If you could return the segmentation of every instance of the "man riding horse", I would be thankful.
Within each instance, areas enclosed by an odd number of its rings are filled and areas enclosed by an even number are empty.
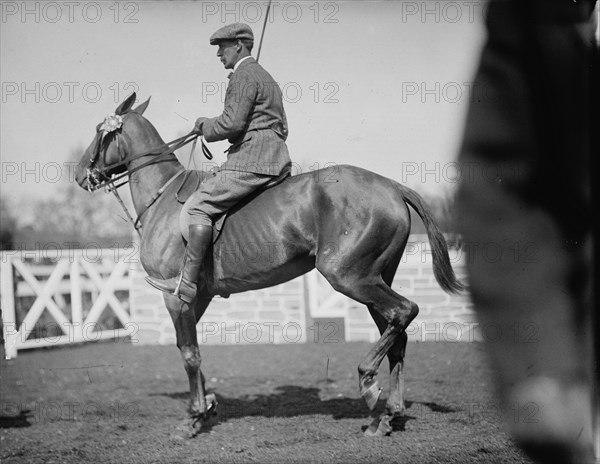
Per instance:
[[[189,236],[183,265],[179,276],[166,280],[147,276],[148,283],[160,290],[177,296],[186,303],[191,303],[196,295],[196,283],[203,260],[212,240],[212,228],[215,217],[227,211],[253,192],[263,187],[290,168],[291,162],[285,141],[288,134],[287,120],[283,105],[281,89],[272,77],[251,55],[254,39],[252,29],[244,23],[234,23],[221,28],[210,37],[210,45],[218,45],[217,55],[226,69],[233,69],[226,93],[223,112],[220,116],[212,118],[199,117],[194,126],[209,142],[227,139],[231,144],[228,150],[227,161],[207,178],[189,200]]]

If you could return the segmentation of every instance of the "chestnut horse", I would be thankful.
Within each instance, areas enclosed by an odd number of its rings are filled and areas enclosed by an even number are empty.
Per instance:
[[[464,289],[451,268],[446,241],[435,223],[430,209],[416,192],[394,181],[361,168],[350,166],[335,166],[290,177],[273,187],[262,191],[231,211],[199,277],[198,294],[190,306],[172,295],[164,294],[164,300],[175,327],[177,342],[189,380],[191,399],[189,425],[192,436],[199,432],[215,408],[214,396],[206,394],[197,337],[196,326],[214,296],[225,295],[273,286],[297,277],[316,267],[336,290],[366,306],[382,335],[358,366],[360,392],[370,409],[374,409],[381,391],[375,378],[383,358],[388,355],[391,374],[391,388],[384,412],[368,430],[368,434],[385,435],[391,431],[390,421],[404,415],[404,357],[407,338],[405,330],[418,313],[418,305],[392,290],[391,285],[408,239],[411,225],[408,204],[416,211],[425,225],[431,246],[435,278],[445,292],[456,293]],[[174,198],[181,182],[172,181],[183,168],[150,122],[142,116],[148,101],[132,110],[136,97],[134,93],[114,111],[123,125],[108,129],[98,126],[96,136],[78,164],[76,179],[82,188],[93,189],[117,174],[128,174],[133,203],[142,225],[140,256],[142,265],[149,275],[165,279],[177,275],[182,263],[186,243],[180,228],[181,204]],[[269,253],[268,259],[244,259],[219,250],[232,250],[244,244],[275,244],[280,253]],[[155,199],[160,188],[165,192]]]

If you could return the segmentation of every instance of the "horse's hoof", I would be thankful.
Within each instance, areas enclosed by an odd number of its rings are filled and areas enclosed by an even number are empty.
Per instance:
[[[210,393],[205,396],[206,406],[207,404],[207,410],[205,414],[206,417],[217,415],[217,411],[218,403],[216,399],[216,397],[214,393]]]
[[[170,435],[170,439],[174,441],[185,441],[189,436],[189,427],[188,420],[186,420],[177,425],[174,430]]]
[[[364,384],[361,393],[362,397],[371,411],[374,410],[382,390],[383,389],[379,388],[377,380],[372,379]]]
[[[369,437],[375,437],[377,436],[379,423],[380,422],[379,418],[375,418],[371,423],[364,431],[364,436]]]
[[[393,428],[390,422],[391,422],[392,417],[388,415],[384,415],[381,419],[377,430],[378,436],[388,436],[392,433]]]
[[[204,421],[201,417],[196,417],[191,419],[189,427],[189,434],[188,438],[194,438],[199,434],[202,432],[203,423]]]
[[[174,431],[170,435],[171,440],[176,441],[184,441],[188,439],[194,438],[199,432],[201,428],[202,424],[197,422],[197,418],[188,418],[183,420],[176,426]]]
[[[390,423],[391,417],[388,415],[384,415],[380,417],[375,419],[374,419],[368,428],[364,432],[365,437],[380,437],[389,436],[393,430]]]

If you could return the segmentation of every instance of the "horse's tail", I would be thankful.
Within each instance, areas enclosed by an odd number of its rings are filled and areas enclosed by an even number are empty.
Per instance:
[[[456,277],[451,265],[449,256],[447,243],[443,235],[439,229],[432,214],[430,209],[419,194],[410,188],[400,185],[401,192],[406,203],[408,204],[415,210],[422,220],[425,226],[430,244],[432,248],[433,269],[436,280],[443,290],[449,293],[458,293],[465,290],[465,286]]]

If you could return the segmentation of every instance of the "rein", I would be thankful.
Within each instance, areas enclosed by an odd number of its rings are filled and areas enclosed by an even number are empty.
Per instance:
[[[103,187],[118,188],[126,184],[128,180],[115,186],[115,182],[122,179],[143,168],[156,163],[164,161],[169,161],[175,156],[173,152],[191,142],[196,140],[200,135],[199,131],[193,130],[183,136],[166,143],[161,147],[157,147],[127,159],[122,160],[107,166],[102,169],[95,168],[94,165],[99,156],[100,146],[104,137],[100,140],[99,146],[94,156],[90,161],[90,166],[87,170],[89,189],[88,190],[92,192]],[[147,156],[155,156],[152,159],[134,168],[112,176],[103,181],[99,181],[100,176],[106,177],[107,172],[117,167],[125,165],[135,160]],[[164,148],[163,151],[156,153],[160,148]],[[89,182],[90,178],[94,182]]]
[[[90,165],[87,169],[88,188],[90,192],[103,188],[108,192],[113,193],[126,215],[129,222],[131,222],[138,235],[141,236],[141,225],[140,220],[142,216],[158,199],[164,192],[186,169],[181,169],[168,180],[146,204],[135,220],[132,217],[117,191],[118,188],[128,183],[131,174],[145,167],[161,162],[176,161],[174,151],[193,141],[190,157],[192,157],[200,132],[193,130],[187,134],[161,146],[134,156],[128,159],[124,159],[100,169],[96,168],[95,164],[99,157],[104,139],[111,132],[104,132],[100,138],[93,157],[90,161]],[[150,160],[130,170],[126,170],[121,173],[112,175],[108,178],[108,171],[127,164],[134,160],[142,158],[147,156],[154,156]],[[208,159],[212,159],[212,155],[201,137],[203,153]],[[119,148],[120,132],[115,132],[115,140]],[[126,178],[126,180],[117,185],[115,182]],[[102,176],[106,180],[101,180]]]
[[[186,170],[182,168],[167,181],[148,202],[144,205],[144,209],[139,213],[136,219],[133,223],[134,228],[139,232],[141,225],[140,221],[142,216],[156,201],[168,187],[172,183]]]

